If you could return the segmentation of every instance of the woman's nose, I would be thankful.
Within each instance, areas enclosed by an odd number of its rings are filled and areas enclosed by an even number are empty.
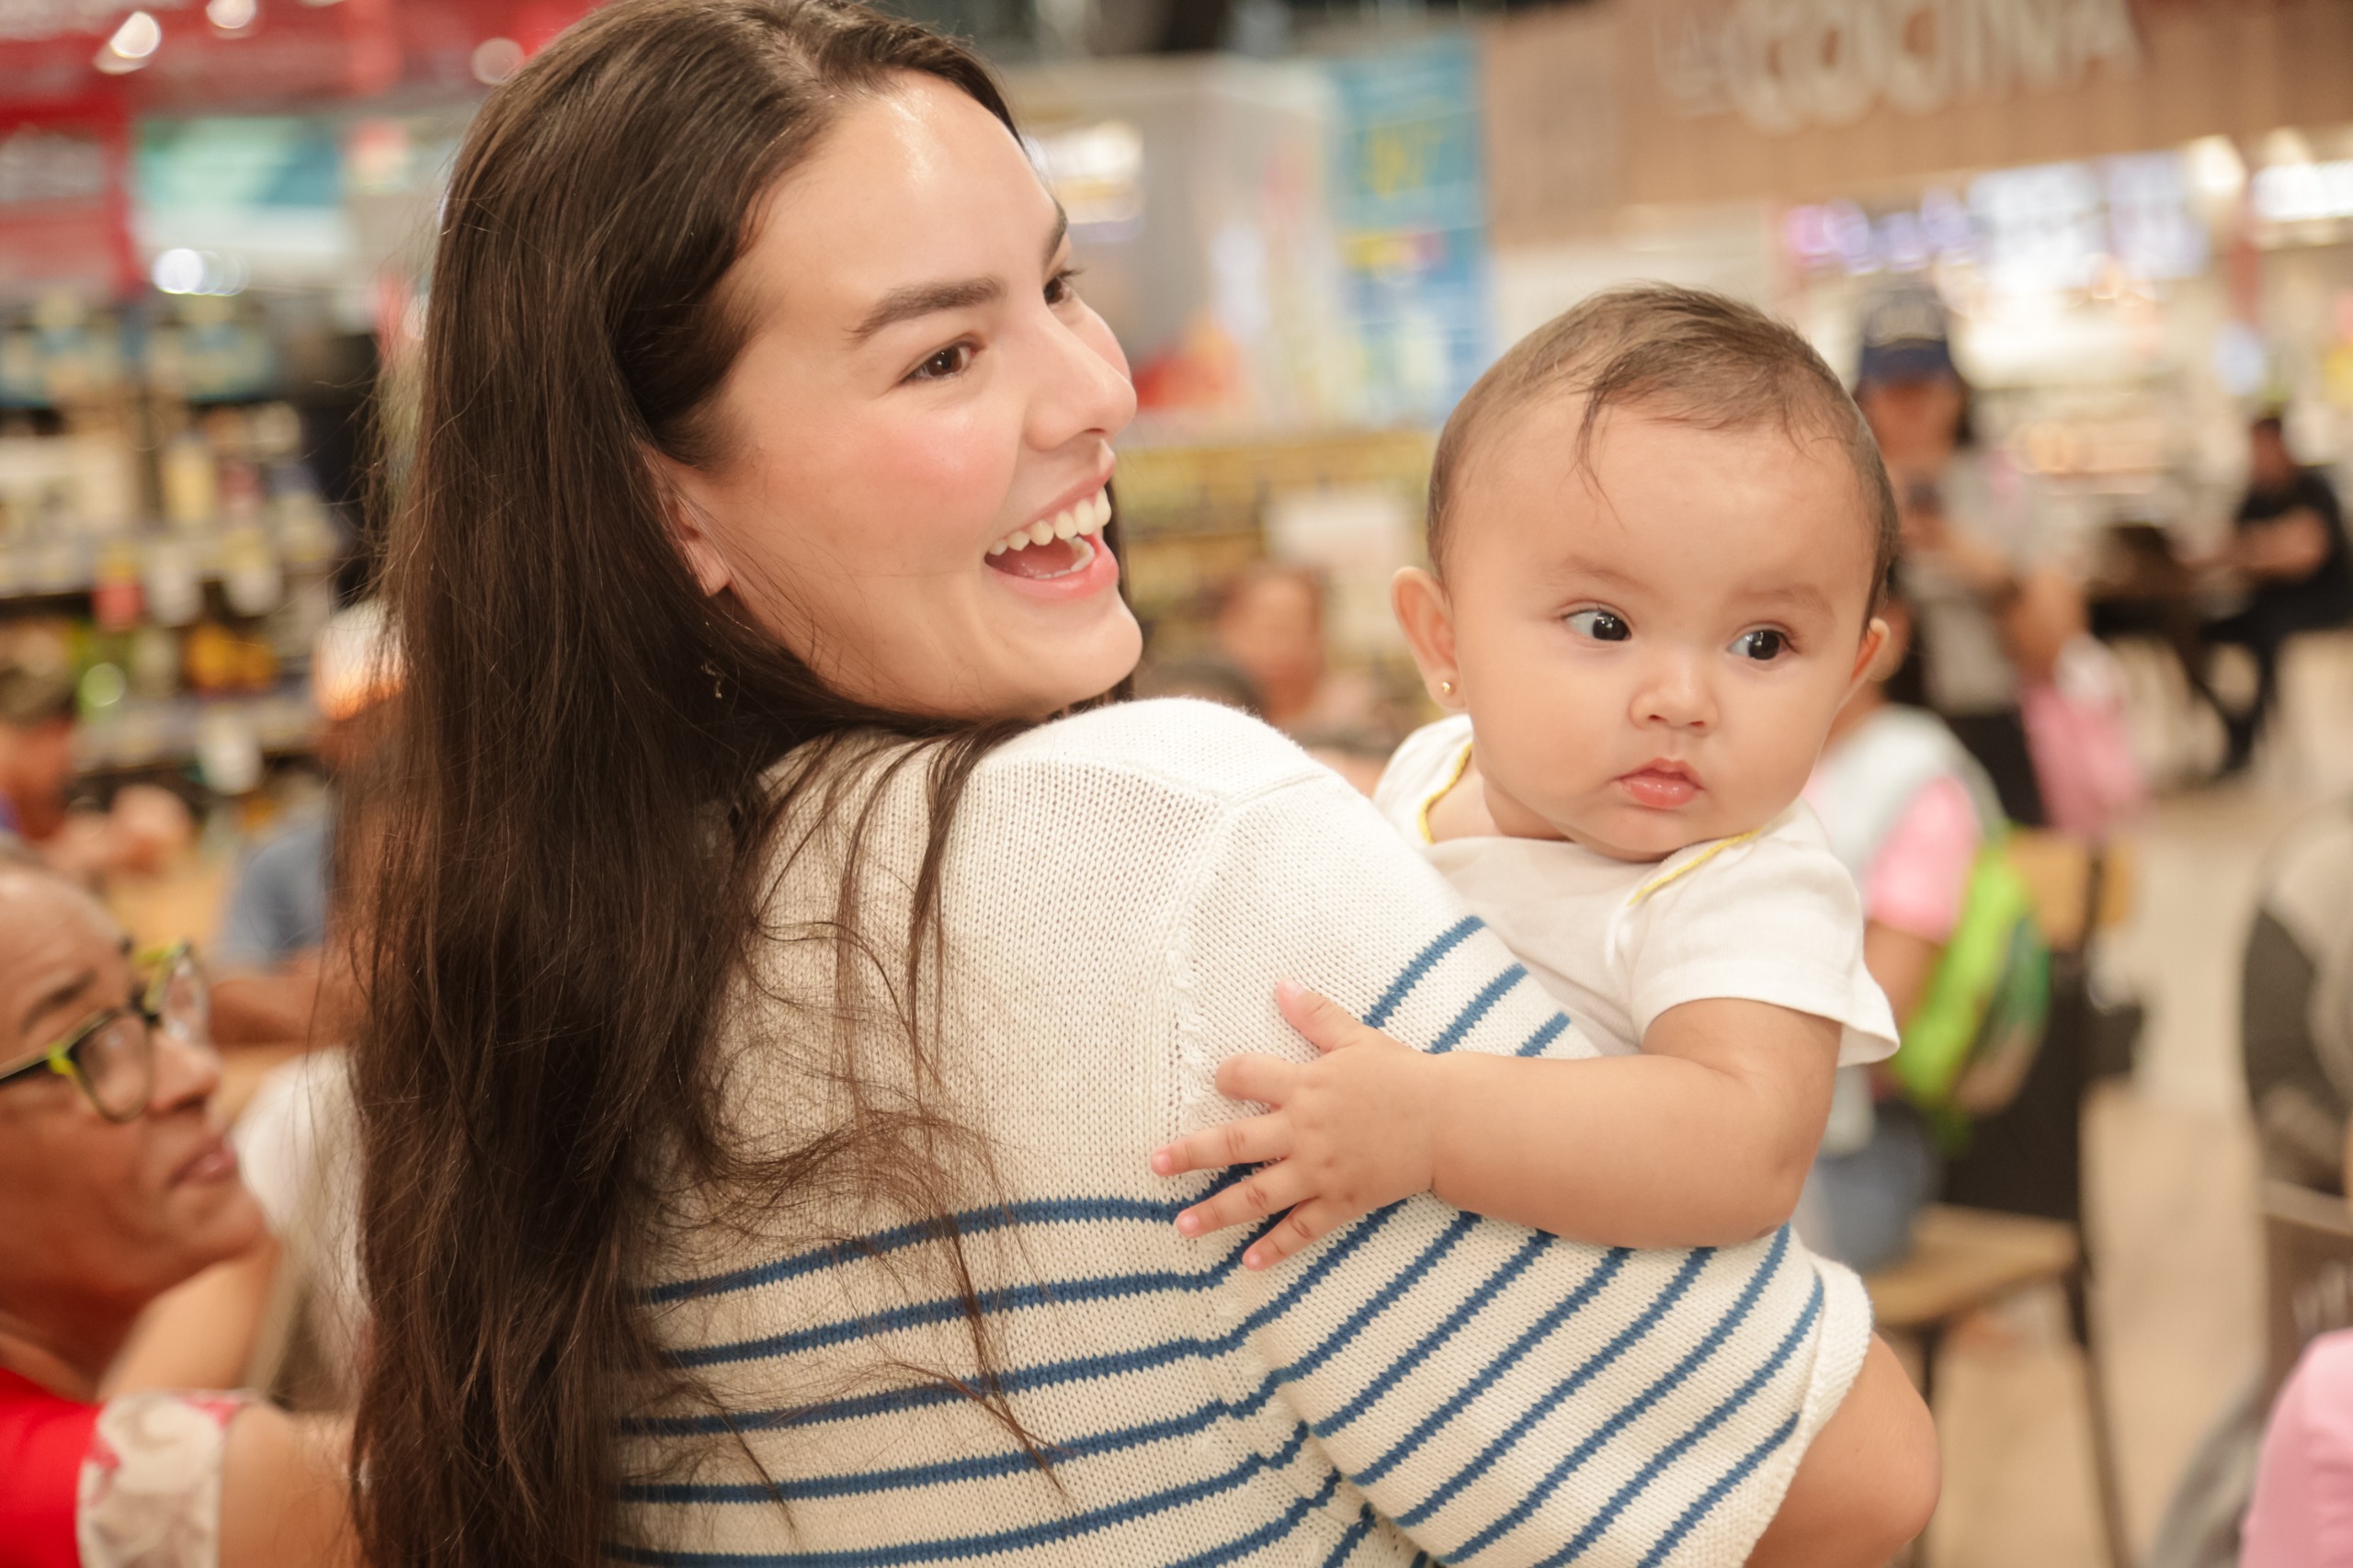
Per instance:
[[[154,1027],[155,1076],[152,1103],[155,1114],[167,1114],[190,1106],[202,1107],[220,1088],[222,1074],[221,1059],[210,1047],[187,1041],[170,1029]]]
[[[1108,441],[1126,427],[1136,413],[1136,392],[1116,340],[1099,318],[1091,317],[1077,325],[1055,317],[1047,332],[1031,399],[1030,443],[1040,450],[1054,450],[1074,440],[1092,436]]]

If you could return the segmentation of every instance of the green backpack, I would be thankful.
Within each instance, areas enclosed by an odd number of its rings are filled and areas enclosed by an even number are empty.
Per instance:
[[[1964,1142],[1970,1119],[1995,1112],[2010,1102],[2029,1074],[2043,1037],[2051,1002],[2051,953],[2037,919],[2032,890],[1998,839],[1982,847],[1972,868],[1958,924],[1887,1066],[1908,1097],[1929,1115],[1949,1147]]]

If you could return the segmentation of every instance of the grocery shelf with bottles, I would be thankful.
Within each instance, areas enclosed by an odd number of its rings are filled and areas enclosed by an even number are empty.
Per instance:
[[[209,788],[239,794],[257,783],[264,756],[307,751],[316,724],[303,680],[312,639],[335,607],[333,574],[346,544],[310,460],[302,415],[289,401],[269,321],[253,301],[191,292],[104,307],[58,295],[0,313],[0,656],[73,676],[83,713],[76,751],[86,772],[194,769]]]

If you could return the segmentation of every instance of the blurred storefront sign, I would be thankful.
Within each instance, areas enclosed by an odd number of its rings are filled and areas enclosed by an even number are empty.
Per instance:
[[[125,183],[126,124],[119,110],[101,103],[19,117],[13,124],[0,124],[0,230],[7,238],[0,247],[0,295],[32,294],[61,287],[105,298],[134,284],[138,276],[128,228]]]
[[[2138,62],[2138,40],[2126,0],[1655,0],[1648,22],[1657,80],[1675,108],[1696,119],[1735,111],[1757,130],[1781,133],[1810,125],[1849,125],[1881,104],[1905,113],[1926,114],[1957,102],[2006,97],[2014,84],[2033,89],[2073,86],[2101,68],[2131,71]]]
[[[1530,243],[1588,232],[1625,207],[1746,199],[1822,200],[1961,169],[2052,165],[2127,154],[2220,135],[2253,142],[2278,127],[2353,121],[2353,0],[2282,0],[2260,5],[2194,0],[2126,6],[2126,0],[1607,0],[1600,6],[1511,17],[1484,32],[1491,180],[1497,244]],[[2312,176],[2296,176],[2303,204],[2322,199]]]
[[[118,100],[132,112],[197,113],[376,97],[397,90],[473,97],[591,7],[585,0],[0,0],[0,128],[20,110],[97,94]],[[109,39],[131,25],[140,34],[132,52],[110,51]]]

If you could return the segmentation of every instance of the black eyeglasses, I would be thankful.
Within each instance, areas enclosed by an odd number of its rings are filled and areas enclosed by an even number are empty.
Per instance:
[[[163,1028],[184,1046],[210,1051],[209,988],[189,944],[183,943],[145,957],[150,978],[127,1006],[98,1011],[53,1045],[19,1063],[0,1069],[0,1086],[45,1071],[73,1079],[104,1119],[119,1124],[142,1117],[152,1103],[155,1076],[154,1030]]]

